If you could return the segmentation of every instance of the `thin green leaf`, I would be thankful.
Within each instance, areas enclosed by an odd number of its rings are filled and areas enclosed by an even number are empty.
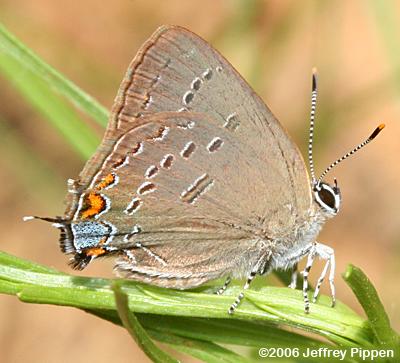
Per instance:
[[[83,122],[78,116],[75,110],[57,95],[53,93],[45,82],[28,69],[24,69],[19,62],[16,62],[14,58],[8,57],[6,53],[0,51],[0,69],[9,79],[27,100],[55,126],[63,136],[85,160],[89,158],[99,143],[99,139],[95,136],[93,131],[87,126]]]
[[[399,337],[391,328],[389,319],[383,305],[380,300],[376,290],[368,278],[361,269],[350,264],[343,275],[343,277],[354,293],[365,312],[371,325],[372,330],[376,341],[379,345],[390,346],[395,346],[399,347],[400,342]]]
[[[170,356],[155,345],[134,314],[129,310],[128,303],[128,298],[121,288],[120,283],[114,282],[111,289],[114,291],[116,305],[118,314],[124,326],[135,341],[148,357],[155,363],[178,363],[178,361]]]
[[[77,108],[86,113],[101,125],[105,126],[108,118],[108,111],[94,99],[45,62],[15,37],[0,23],[0,55],[19,66],[20,69],[28,71],[34,74],[44,82],[55,92],[65,97],[74,104]]]

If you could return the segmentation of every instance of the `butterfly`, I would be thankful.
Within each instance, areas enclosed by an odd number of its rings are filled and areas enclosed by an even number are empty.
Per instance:
[[[229,308],[228,313],[234,313],[255,275],[264,275],[275,269],[295,269],[301,259],[307,257],[303,287],[305,311],[309,312],[308,275],[315,258],[319,257],[327,261],[315,288],[314,301],[328,272],[333,306],[335,302],[334,274],[335,266],[334,249],[315,240],[324,223],[338,213],[342,197],[337,182],[330,184],[322,180],[333,167],[372,140],[385,127],[381,124],[369,138],[327,168],[320,178],[315,178],[312,154],[312,146],[317,90],[315,73],[313,79],[309,151],[310,174],[296,145],[262,100],[230,64],[203,39],[186,29],[176,26],[163,26],[157,30],[141,48],[129,67],[116,97],[103,140],[76,180],[68,180],[67,208],[63,217],[45,218],[61,231],[60,244],[62,252],[72,255],[71,264],[74,269],[84,269],[92,260],[102,257],[116,257],[115,270],[120,276],[164,288],[189,289],[225,276],[226,282],[217,293],[223,293],[232,278],[247,278],[243,290]],[[290,286],[295,288],[295,272]]]

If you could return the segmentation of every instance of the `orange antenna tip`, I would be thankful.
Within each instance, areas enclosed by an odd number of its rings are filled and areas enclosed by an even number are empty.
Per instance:
[[[372,140],[384,129],[385,125],[385,123],[384,125],[383,123],[379,125],[373,132],[368,139],[371,140]]]

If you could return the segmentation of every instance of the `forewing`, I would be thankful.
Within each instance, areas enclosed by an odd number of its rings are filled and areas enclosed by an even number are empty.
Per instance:
[[[226,197],[212,200],[212,193],[208,193],[205,204],[215,210],[215,214],[224,216],[223,220],[245,223],[253,217],[263,220],[264,227],[270,230],[279,230],[279,225],[290,231],[297,219],[302,219],[308,211],[311,201],[308,178],[304,163],[297,148],[263,102],[225,59],[206,42],[191,32],[179,27],[162,27],[145,43],[131,64],[123,81],[114,105],[105,137],[97,152],[81,173],[79,184],[82,191],[93,183],[93,176],[103,167],[105,159],[116,150],[116,144],[127,130],[140,124],[142,119],[164,111],[197,112],[205,115],[198,123],[205,127],[213,127],[199,143],[204,148],[211,138],[224,136],[226,151],[229,147],[231,151],[213,154],[214,158],[193,158],[185,164],[178,164],[176,168],[181,184],[174,179],[164,180],[163,185],[176,182],[181,191],[215,164],[216,172],[226,180],[217,182],[212,188]],[[196,128],[181,136],[168,135],[170,151],[180,152],[185,144],[206,131]],[[79,204],[71,202],[67,215],[72,216]],[[130,181],[144,176],[134,169],[130,176]],[[158,150],[156,145],[152,154],[161,157],[168,149]],[[170,213],[182,218],[181,210],[171,209]],[[147,166],[155,162],[151,157],[143,163]],[[150,214],[163,214],[153,209]]]

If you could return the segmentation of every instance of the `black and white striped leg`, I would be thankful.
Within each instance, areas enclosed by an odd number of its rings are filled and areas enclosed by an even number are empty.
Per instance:
[[[297,285],[298,267],[297,262],[293,267],[292,273],[291,276],[291,281],[289,285],[288,286],[289,288],[296,289]]]
[[[307,259],[307,262],[305,268],[303,272],[303,289],[304,307],[305,313],[309,313],[310,308],[310,304],[308,296],[308,276],[315,258],[315,247],[314,245],[312,249],[311,249]]]
[[[229,314],[233,314],[236,309],[244,297],[244,291],[242,291],[237,297],[235,301],[230,307],[228,311]],[[250,284],[256,275],[256,271],[252,271],[248,277],[246,282],[243,288],[243,290],[247,290],[249,288]]]
[[[225,282],[223,286],[217,290],[216,294],[218,295],[222,295],[224,293],[231,281],[231,277],[228,277]]]
[[[316,289],[314,295],[314,302],[318,295],[320,286],[326,275],[329,267],[330,267],[329,275],[329,279],[331,294],[332,303],[331,306],[334,307],[336,303],[335,292],[334,278],[335,272],[335,259],[334,250],[330,247],[320,243],[316,243],[315,253],[322,259],[327,261],[325,266],[318,281]]]
[[[319,294],[321,285],[325,278],[330,264],[330,260],[327,260],[323,270],[319,278],[314,292],[313,299],[313,303],[315,303]]]

